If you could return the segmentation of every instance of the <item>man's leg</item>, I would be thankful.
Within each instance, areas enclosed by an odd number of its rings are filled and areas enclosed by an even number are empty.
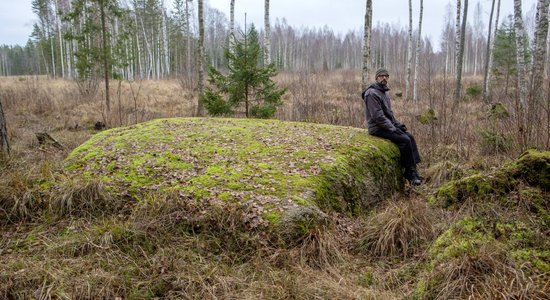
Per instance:
[[[412,154],[415,165],[421,162],[421,159],[417,146],[414,136],[410,133],[409,132],[405,132],[405,133],[409,138],[411,141],[411,146]]]
[[[405,171],[404,176],[412,185],[420,185],[423,179],[418,173],[416,169],[416,163],[420,161],[420,156],[414,138],[411,134],[404,132],[396,133],[398,132],[380,131],[374,135],[391,141],[398,146],[401,156],[401,164],[405,167]]]
[[[372,135],[389,140],[395,144],[396,144],[400,151],[401,157],[401,164],[407,169],[413,168],[416,164],[415,162],[416,158],[420,160],[419,154],[415,159],[414,154],[413,143],[410,138],[408,134],[399,133],[395,132],[390,132],[385,130],[381,130]]]

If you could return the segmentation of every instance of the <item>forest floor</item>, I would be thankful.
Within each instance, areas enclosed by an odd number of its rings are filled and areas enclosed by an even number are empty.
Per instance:
[[[262,235],[240,230],[231,211],[213,217],[201,229],[180,225],[185,212],[178,203],[170,203],[169,198],[137,207],[112,209],[92,204],[112,200],[104,186],[96,183],[82,184],[70,177],[63,177],[66,158],[73,150],[96,134],[94,124],[99,121],[114,129],[158,118],[194,116],[196,94],[177,81],[120,83],[112,99],[110,116],[105,116],[101,89],[96,95],[84,96],[73,82],[34,77],[12,77],[0,79],[0,97],[6,116],[12,154],[0,165],[0,298],[13,299],[46,298],[81,299],[289,299],[496,299],[548,299],[550,295],[550,196],[549,192],[550,152],[533,151],[523,155],[514,138],[514,117],[490,118],[491,110],[474,95],[459,105],[446,104],[445,84],[440,85],[414,106],[395,95],[393,110],[416,136],[423,159],[420,169],[427,181],[420,187],[405,186],[404,192],[389,197],[361,216],[339,211],[329,213],[331,225],[323,230],[312,230],[296,244],[284,246],[266,243]],[[357,75],[352,71],[333,74],[282,74],[276,80],[289,90],[276,117],[281,120],[319,123],[365,128],[364,111]],[[88,200],[77,214],[60,212],[55,204],[79,199]],[[63,145],[63,149],[39,144],[35,133],[46,132]],[[437,113],[437,120],[424,120],[421,116],[432,107]],[[50,185],[52,181],[71,183],[67,189],[55,190]],[[503,97],[503,104],[511,108],[514,102]],[[476,84],[473,77],[467,84]]]

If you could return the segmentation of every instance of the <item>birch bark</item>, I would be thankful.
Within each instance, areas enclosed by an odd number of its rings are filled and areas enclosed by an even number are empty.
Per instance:
[[[413,95],[413,100],[414,102],[418,101],[418,89],[417,87],[418,83],[419,63],[419,59],[421,50],[422,32],[423,9],[423,0],[420,0],[419,22],[419,26],[418,33],[416,49],[415,65],[414,74]]]
[[[371,53],[371,37],[372,31],[371,33],[372,25],[372,0],[366,0],[366,8],[364,28],[364,33],[363,56],[362,79],[362,88],[363,90],[367,88],[369,83],[369,77]]]

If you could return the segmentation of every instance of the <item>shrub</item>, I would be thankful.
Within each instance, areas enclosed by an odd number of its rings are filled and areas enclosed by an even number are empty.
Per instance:
[[[473,85],[468,87],[467,87],[466,91],[466,95],[468,95],[470,97],[475,98],[481,95],[482,92],[482,88],[478,85]]]
[[[481,139],[481,148],[484,153],[488,154],[497,153],[502,152],[500,153],[506,152],[510,149],[511,145],[510,139],[505,135],[493,131],[487,130],[480,131]]]

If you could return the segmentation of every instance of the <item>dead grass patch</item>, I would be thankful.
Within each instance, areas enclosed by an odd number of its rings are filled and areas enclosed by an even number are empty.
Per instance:
[[[113,197],[108,191],[106,187],[102,181],[98,179],[80,179],[66,178],[56,182],[54,187],[50,191],[50,196],[49,207],[54,214],[60,217],[67,216],[91,216],[99,214],[111,214],[117,212],[124,207],[124,203],[118,203],[123,199]]]
[[[424,244],[432,240],[435,236],[434,221],[434,214],[426,203],[418,200],[408,200],[396,202],[389,202],[385,210],[379,213],[375,214],[370,218],[366,220],[365,228],[361,236],[358,248],[363,253],[377,257],[390,258],[407,258],[419,252]]]

